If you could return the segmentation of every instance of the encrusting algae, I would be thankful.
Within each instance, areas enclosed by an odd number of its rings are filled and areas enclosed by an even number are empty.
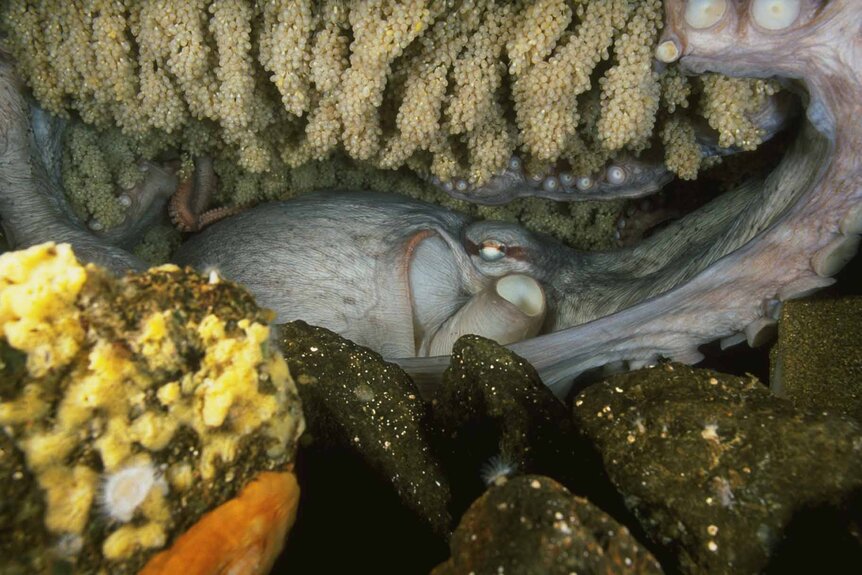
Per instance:
[[[0,466],[4,481],[33,482],[26,500],[44,508],[44,514],[0,507],[4,529],[31,533],[49,548],[33,549],[20,536],[0,539],[0,572],[37,572],[50,562],[72,564],[76,572],[137,573],[153,553],[171,543],[210,510],[233,498],[262,472],[289,472],[297,439],[304,427],[298,396],[283,358],[270,343],[269,312],[257,307],[248,293],[233,284],[169,265],[116,279],[97,267],[78,264],[69,246],[50,243],[0,255],[0,420],[3,437]],[[272,483],[283,489],[283,479]]]

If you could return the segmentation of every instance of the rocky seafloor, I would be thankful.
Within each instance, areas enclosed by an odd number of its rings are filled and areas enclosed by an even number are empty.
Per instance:
[[[309,426],[297,459],[297,472],[305,492],[297,522],[274,572],[334,572],[344,569],[385,573],[777,573],[806,572],[857,573],[862,563],[862,305],[859,283],[862,262],[858,257],[840,276],[837,287],[811,298],[785,304],[776,340],[762,348],[704,349],[707,358],[698,368],[669,363],[587,381],[567,407],[553,398],[526,362],[489,341],[467,335],[453,349],[453,361],[436,396],[425,404],[404,374],[375,355],[330,333],[298,322],[282,329],[285,356],[298,385]]]
[[[241,448],[213,471],[194,472],[199,448],[222,445],[224,428],[198,425],[182,404],[203,396],[205,420],[217,409],[209,377],[242,384],[201,354],[214,317],[225,317],[227,350],[233,364],[256,346],[240,316],[268,319],[239,287],[170,266],[116,280],[88,267],[79,299],[71,299],[89,335],[77,338],[81,350],[63,360],[60,338],[50,344],[55,356],[14,352],[9,314],[0,363],[3,419],[11,421],[0,437],[0,477],[11,486],[1,504],[0,573],[54,572],[126,572],[165,573],[151,555],[262,470],[293,470],[302,492],[294,526],[271,572],[478,573],[857,573],[862,563],[862,322],[861,257],[855,258],[834,287],[807,299],[784,302],[776,339],[762,348],[702,349],[708,358],[698,367],[666,362],[634,371],[593,374],[577,383],[567,403],[554,397],[528,362],[490,340],[466,335],[456,342],[449,367],[432,397],[424,396],[403,371],[377,354],[324,329],[298,321],[272,328],[272,338],[249,358],[263,378],[257,388],[263,402],[276,391],[269,382],[268,354],[280,350],[301,403],[306,426],[294,457],[267,453],[261,464]],[[91,380],[74,378],[87,362],[93,374],[99,349],[118,355],[116,366],[147,365],[134,381],[147,391],[126,436],[130,454],[109,443],[112,415],[104,431],[87,425],[83,448],[70,452],[75,474],[121,473],[125,461],[152,460],[161,465],[155,486],[125,527],[106,501],[111,488],[92,478],[84,517],[61,516],[82,506],[82,479],[76,474],[66,496],[58,498],[62,485],[51,480],[51,461],[39,464],[31,440],[71,416],[62,406]],[[41,307],[69,294],[65,283],[38,274],[54,255],[53,248],[38,247],[29,278],[5,270],[7,286],[42,285]],[[161,449],[160,428],[184,413],[198,437],[168,434],[169,450]],[[56,417],[17,391],[42,384],[45,398],[61,397]],[[180,381],[177,399],[170,399],[171,379],[187,368],[165,363],[171,356],[210,376]],[[219,530],[203,535],[203,551],[186,552],[176,563],[201,574],[188,561],[212,553]],[[43,362],[79,361],[78,367],[33,376]],[[55,532],[74,528],[80,522],[83,554]],[[226,524],[229,531],[249,530],[260,513],[246,503],[240,506],[251,523]],[[170,535],[146,543],[143,534],[151,524]],[[42,412],[37,420],[16,419],[14,407]],[[117,551],[117,533],[128,534],[129,555]],[[43,502],[28,474],[33,470],[48,498]],[[214,472],[217,485],[233,485],[224,493],[205,487]],[[165,419],[163,425],[140,427],[145,416]],[[105,402],[93,412],[94,422],[113,409]],[[281,415],[254,422],[278,429]],[[57,553],[75,554],[57,571]],[[157,331],[154,317],[173,318]],[[189,467],[192,481],[183,480],[182,466]],[[178,346],[179,354],[163,352],[169,344]],[[137,440],[151,455],[130,444]],[[292,424],[291,438],[303,429]]]

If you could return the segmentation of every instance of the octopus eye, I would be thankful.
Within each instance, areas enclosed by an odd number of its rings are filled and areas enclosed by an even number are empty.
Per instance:
[[[503,244],[495,240],[486,240],[480,245],[479,254],[482,259],[487,262],[493,262],[499,260],[505,256],[506,246]]]
[[[709,28],[717,23],[723,17],[727,7],[727,0],[689,0],[686,6],[685,16],[685,20],[688,25],[695,29],[704,29]]]
[[[774,31],[785,29],[792,25],[799,15],[801,8],[799,0],[755,0],[752,7],[752,16],[755,22],[764,29]]]

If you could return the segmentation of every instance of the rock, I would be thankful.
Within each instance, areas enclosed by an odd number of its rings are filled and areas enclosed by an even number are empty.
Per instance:
[[[26,465],[23,455],[5,433],[0,433],[0,478],[3,482],[3,495],[0,499],[0,558],[0,572],[4,575],[23,575],[48,572],[50,568],[50,560],[45,550],[50,548],[51,538],[42,520],[45,510],[45,504],[40,490]]]
[[[491,487],[471,505],[451,538],[451,558],[433,570],[431,575],[452,575],[470,573],[507,573],[528,574],[615,573],[651,574],[663,572],[654,557],[631,537],[627,529],[585,499],[574,496],[560,484],[549,478],[535,475],[520,476]]]
[[[770,387],[779,395],[788,399],[800,408],[815,411],[849,415],[862,424],[862,296],[837,299],[795,300],[784,302],[779,325],[778,345],[773,348],[771,355]]]
[[[545,386],[532,366],[514,353],[492,341],[475,335],[460,337],[453,347],[451,364],[444,374],[442,383],[432,402],[435,426],[443,444],[441,451],[446,454],[446,465],[453,486],[458,486],[458,500],[463,503],[462,509],[476,498],[496,477],[518,473],[536,473],[550,476],[582,492],[590,490],[584,485],[590,477],[590,471],[600,468],[599,460],[592,451],[584,453],[571,420],[570,412]]]
[[[315,450],[331,449],[333,457],[343,457],[346,450],[356,455],[398,494],[404,504],[425,520],[439,536],[449,532],[451,520],[447,507],[450,499],[448,483],[433,453],[425,426],[427,419],[425,407],[412,381],[398,366],[385,362],[379,354],[355,344],[328,330],[297,321],[283,325],[280,334],[280,345],[291,372],[296,380],[305,411],[309,434]]]
[[[99,267],[79,265],[68,245],[50,243],[0,255],[0,479],[7,499],[1,507],[0,573],[68,572],[125,574],[139,573],[152,557],[171,546],[212,510],[224,505],[237,511],[227,523],[232,533],[245,533],[230,546],[220,545],[218,528],[202,531],[212,564],[229,571],[243,563],[270,564],[283,545],[283,538],[268,539],[268,533],[285,533],[292,523],[297,491],[264,489],[266,504],[250,507],[234,498],[248,486],[259,484],[265,472],[290,480],[296,445],[304,426],[298,395],[283,357],[269,345],[271,312],[259,308],[240,286],[169,265],[116,278]]]
[[[575,420],[601,451],[607,472],[649,535],[678,559],[675,567],[686,573],[754,573],[764,568],[774,547],[788,532],[789,526],[800,511],[842,503],[862,487],[862,430],[853,420],[800,411],[787,401],[774,397],[759,381],[671,364],[616,376],[585,390],[574,399]],[[811,556],[822,567],[832,558],[811,539],[798,536],[791,546],[802,556]]]

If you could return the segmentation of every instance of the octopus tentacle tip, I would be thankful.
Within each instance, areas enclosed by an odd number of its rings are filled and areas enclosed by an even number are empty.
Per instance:
[[[197,215],[192,212],[190,205],[193,185],[192,178],[187,178],[178,185],[176,192],[171,197],[168,208],[169,217],[171,221],[178,230],[182,232],[190,232],[197,231]]]
[[[249,206],[245,205],[237,205],[233,206],[226,206],[209,210],[201,214],[198,218],[197,225],[199,230],[203,229],[213,224],[230,216],[238,214],[248,209]]]
[[[783,30],[790,27],[799,17],[801,10],[801,0],[754,0],[751,7],[751,15],[754,22],[762,28],[771,31],[776,31]]]
[[[727,11],[728,5],[727,0],[689,0],[686,4],[684,17],[687,24],[693,28],[699,30],[710,28],[718,23],[723,17]]]

